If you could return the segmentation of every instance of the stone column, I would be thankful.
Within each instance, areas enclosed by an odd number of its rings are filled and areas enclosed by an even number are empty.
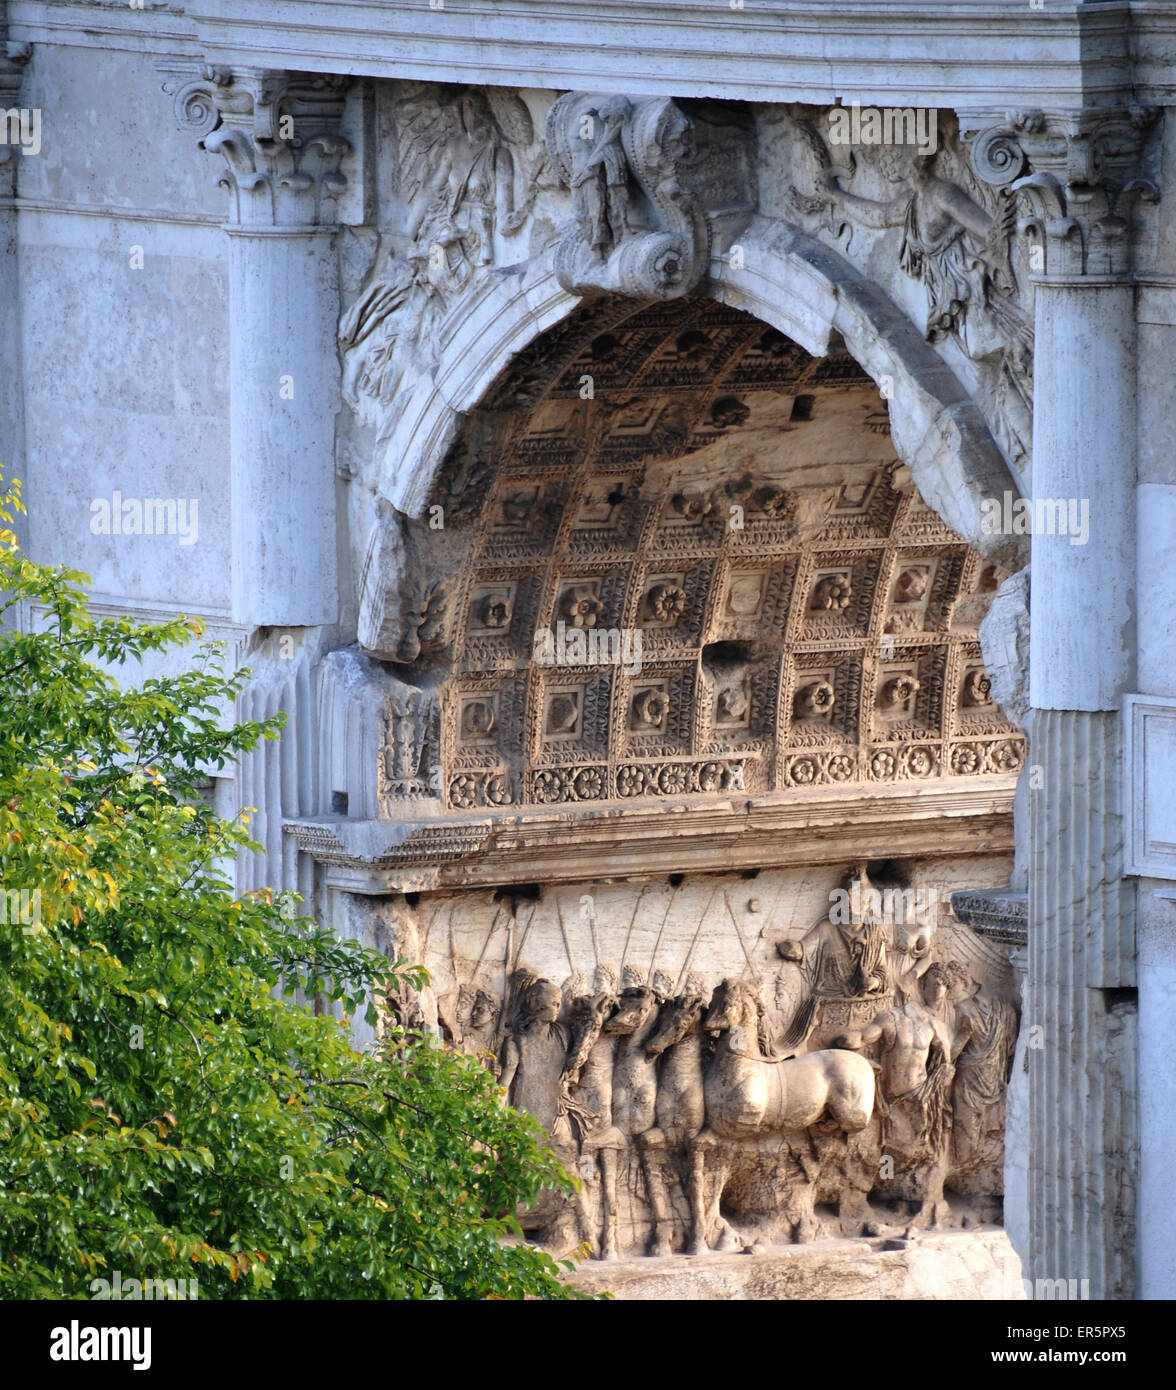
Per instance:
[[[232,608],[234,620],[251,625],[308,626],[333,623],[338,616],[334,426],[341,391],[335,341],[339,301],[334,243],[336,198],[346,184],[338,169],[349,144],[338,132],[347,78],[209,66],[189,81],[168,81],[179,125],[198,136],[203,149],[223,156],[232,212],[224,228],[229,235],[232,525]]]
[[[1131,1297],[1135,1287],[1137,1153],[1135,891],[1124,875],[1121,703],[1135,677],[1136,328],[1130,258],[1130,209],[1138,193],[1155,193],[1135,177],[1147,121],[1145,113],[1099,110],[1059,118],[1030,112],[976,140],[972,158],[981,175],[1018,191],[1035,287],[1034,425],[1030,651],[1029,970],[1024,1023],[1029,1030],[1029,1246],[1027,1277],[1074,1282],[1093,1299]]]
[[[23,394],[21,378],[20,305],[18,278],[18,247],[16,199],[19,166],[23,159],[38,156],[21,154],[19,146],[2,143],[0,147],[0,360],[6,367],[4,384],[0,389],[0,461],[6,485],[15,477],[24,477]],[[0,112],[20,107],[19,97],[23,68],[29,57],[28,46],[5,43],[4,5],[0,5]],[[25,531],[18,513],[13,527],[20,535]],[[5,621],[15,621],[18,613],[13,608]]]

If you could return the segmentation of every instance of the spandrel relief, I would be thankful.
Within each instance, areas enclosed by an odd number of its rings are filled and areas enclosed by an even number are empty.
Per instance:
[[[541,152],[534,151],[535,133],[530,111],[517,94],[496,89],[409,84],[393,106],[398,194],[404,213],[399,226],[387,228],[365,282],[339,322],[338,337],[343,364],[343,396],[366,422],[382,423],[408,368],[416,361],[427,362],[434,351],[438,325],[483,268],[493,265],[505,240],[516,239],[532,211]]]
[[[987,184],[974,173],[968,151],[947,113],[926,112],[937,124],[922,143],[891,140],[851,122],[849,110],[798,108],[766,114],[775,136],[768,141],[770,172],[763,182],[805,228],[837,247],[881,280],[902,303],[900,276],[923,285],[925,300],[922,328],[929,343],[953,343],[972,366],[990,425],[1011,465],[1021,470],[1031,450],[1032,418],[1033,317],[1028,268],[1017,260],[1018,197],[1012,190]],[[879,256],[870,233],[884,233],[886,252]]]
[[[396,1005],[402,1021],[432,1010],[447,1044],[480,1053],[503,1087],[505,1099],[536,1117],[582,1188],[567,1201],[546,1193],[522,1218],[530,1236],[562,1252],[585,1240],[599,1258],[746,1249],[833,1236],[908,1236],[923,1228],[953,1228],[999,1220],[1005,1088],[1018,1023],[1007,955],[954,920],[947,905],[952,887],[994,873],[993,865],[861,863],[838,875],[825,870],[765,870],[755,875],[540,888],[536,898],[511,905],[486,892],[422,899],[407,916],[432,977],[428,999]]]

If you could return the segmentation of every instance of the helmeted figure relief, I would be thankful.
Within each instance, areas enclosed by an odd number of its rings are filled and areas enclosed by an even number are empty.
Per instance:
[[[571,1001],[570,1043],[561,1082],[567,1107],[580,1149],[579,1175],[584,1185],[579,1196],[581,1232],[602,1258],[617,1258],[616,1210],[617,1151],[625,1147],[626,1139],[613,1124],[614,1067],[617,1037],[604,1032],[604,1025],[618,1007],[620,986],[618,969],[608,964],[596,967],[591,994],[576,994]]]
[[[497,998],[485,989],[472,984],[461,986],[458,996],[455,1028],[453,1042],[463,1050],[483,1057],[488,1066],[497,1065],[492,1053],[497,1029],[499,1004]]]
[[[611,1139],[623,1153],[631,1190],[638,1180],[638,1167],[631,1160],[644,1155],[638,1143],[639,1137],[655,1125],[658,1076],[657,1057],[649,1054],[646,1045],[657,1024],[659,1009],[673,987],[672,981],[663,972],[655,972],[651,978],[644,969],[627,964],[622,971],[621,992],[616,1008],[603,1026],[603,1035],[616,1039],[613,1070]],[[615,1258],[615,1248],[606,1244],[602,1249],[603,1258]],[[614,1222],[605,1230],[616,1231]]]
[[[568,1037],[566,1029],[558,1022],[563,1001],[559,986],[548,980],[532,976],[528,973],[515,980],[516,1003],[500,1065],[499,1080],[511,1105],[532,1115],[555,1140],[567,1138],[566,1108],[562,1101],[560,1084],[567,1055]]]
[[[568,1049],[568,1031],[559,1021],[564,1001],[560,986],[527,970],[518,970],[510,982],[511,1003],[505,1041],[502,1048],[499,1082],[510,1105],[531,1115],[548,1133],[553,1151],[566,1168],[575,1164],[575,1149],[565,1096],[561,1082]],[[568,1248],[577,1243],[575,1213],[555,1191],[545,1191],[520,1218],[525,1229],[541,1231],[545,1240],[557,1248]]]

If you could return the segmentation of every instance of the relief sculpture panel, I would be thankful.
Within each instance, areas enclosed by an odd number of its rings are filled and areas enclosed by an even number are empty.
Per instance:
[[[817,868],[528,890],[522,897],[490,892],[396,901],[390,908],[397,943],[412,938],[431,972],[428,1002],[412,1016],[434,1016],[446,1042],[479,1053],[504,1087],[504,1099],[536,1117],[581,1188],[573,1199],[546,1198],[521,1216],[529,1236],[562,1251],[586,1241],[599,1258],[758,1248],[831,1236],[908,1239],[922,1229],[954,1229],[998,1221],[1001,1209],[1005,1088],[1018,1024],[1007,951],[955,921],[947,888],[990,873],[991,867],[890,862],[850,864],[840,876]],[[389,1001],[394,1018],[407,1016],[404,1001]]]

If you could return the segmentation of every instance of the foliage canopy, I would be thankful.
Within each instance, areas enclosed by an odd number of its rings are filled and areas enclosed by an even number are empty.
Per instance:
[[[250,843],[246,823],[220,819],[200,795],[209,773],[279,733],[282,719],[224,727],[223,717],[250,673],[226,674],[216,643],[184,674],[119,686],[106,669],[193,641],[200,624],[181,619],[153,625],[91,616],[79,571],[36,565],[20,553],[11,525],[21,494],[14,482],[0,499],[0,613],[26,604],[33,630],[0,632],[0,1125],[0,1298],[86,1297],[95,1278],[198,1280],[202,1298],[569,1298],[552,1258],[521,1241],[513,1212],[546,1188],[571,1189],[535,1121],[504,1106],[494,1082],[479,1061],[393,1029],[376,1052],[357,1052],[341,1022],[279,997],[298,988],[374,1017],[373,1001],[414,969],[337,939],[272,893],[235,898],[221,867]]]

